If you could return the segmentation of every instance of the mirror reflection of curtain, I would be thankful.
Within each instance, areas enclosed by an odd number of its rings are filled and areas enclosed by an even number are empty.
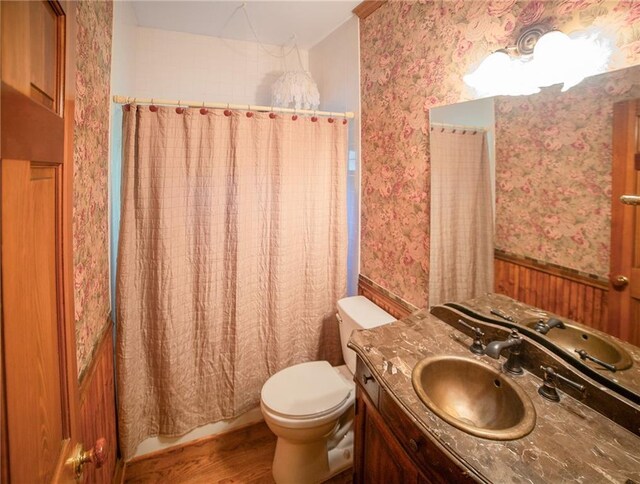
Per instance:
[[[432,125],[430,142],[431,156],[431,194],[430,261],[429,306],[452,301],[459,301],[474,297],[493,290],[493,215],[492,196],[488,150],[486,134],[483,130],[446,128]]]
[[[156,112],[134,106],[124,114],[123,141],[122,215],[117,276],[117,365],[121,448],[125,459],[132,457],[139,442],[155,435],[176,436],[202,425],[237,416],[259,405],[261,387],[268,377],[283,368],[306,361],[322,359],[338,364],[341,353],[335,317],[336,301],[346,294],[347,227],[346,222],[347,127],[340,123],[279,116],[272,120],[267,113],[257,113],[249,119],[244,112],[233,112],[229,118],[217,109],[202,116],[196,108],[178,115],[174,109],[159,107]]]

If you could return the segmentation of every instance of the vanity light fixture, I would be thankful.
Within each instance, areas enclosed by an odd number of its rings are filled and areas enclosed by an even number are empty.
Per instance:
[[[465,83],[474,89],[479,97],[498,95],[527,95],[539,92],[540,88],[562,83],[563,92],[578,84],[586,77],[606,72],[613,49],[613,42],[594,29],[574,32],[569,35],[557,30],[551,30],[541,25],[534,25],[523,32],[519,37],[516,45],[499,50],[486,57],[474,72],[464,76]]]

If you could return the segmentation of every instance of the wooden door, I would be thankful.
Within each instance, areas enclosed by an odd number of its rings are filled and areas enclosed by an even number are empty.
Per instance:
[[[73,110],[65,104],[65,47],[69,26],[62,4],[52,1],[8,2],[1,3],[2,59],[0,167],[1,210],[2,358],[1,411],[2,425],[2,481],[19,483],[44,482],[73,482],[77,477],[72,455],[86,459],[101,458],[100,452],[81,455],[78,443],[78,393],[72,294],[71,203]]]
[[[640,99],[616,103],[614,107],[613,130],[612,195],[612,218],[609,305],[609,332],[633,344],[640,346],[640,162]]]

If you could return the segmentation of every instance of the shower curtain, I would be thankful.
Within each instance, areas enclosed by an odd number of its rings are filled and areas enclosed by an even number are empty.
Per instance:
[[[431,161],[431,208],[429,302],[430,306],[453,301],[462,301],[493,290],[493,211],[491,183],[486,132],[473,129],[456,129],[432,126],[430,139]]]
[[[342,122],[278,115],[273,119],[266,113],[225,112],[211,110],[203,115],[199,110],[132,106],[124,112],[123,137],[122,211],[117,274],[117,359],[119,427],[123,458],[130,459],[141,441],[154,435],[178,436],[200,425],[234,417],[258,405],[261,387],[268,377],[286,366],[321,358],[337,364],[341,357],[335,312],[336,301],[346,293],[347,228],[346,224],[347,128]]]

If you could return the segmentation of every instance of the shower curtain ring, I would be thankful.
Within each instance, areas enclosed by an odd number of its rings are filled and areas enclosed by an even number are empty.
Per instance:
[[[224,112],[224,115],[228,117],[232,114],[230,109],[229,108],[229,103],[227,103],[227,108]]]
[[[205,103],[203,100],[202,105],[202,106],[200,110],[200,114],[202,115],[206,115],[208,112],[208,111],[205,107]]]
[[[312,122],[317,122],[318,119],[316,115],[316,110],[314,110],[313,113],[314,114],[311,119]]]
[[[184,108],[181,107],[181,100],[178,100],[178,106],[175,110],[177,114],[182,114],[184,112]]]
[[[157,106],[155,106],[153,97],[152,99],[151,97],[151,105],[149,107],[149,111],[153,112],[157,112],[158,109]]]
[[[270,119],[274,119],[276,118],[276,114],[273,111],[273,106],[270,106],[270,113],[269,115]]]

